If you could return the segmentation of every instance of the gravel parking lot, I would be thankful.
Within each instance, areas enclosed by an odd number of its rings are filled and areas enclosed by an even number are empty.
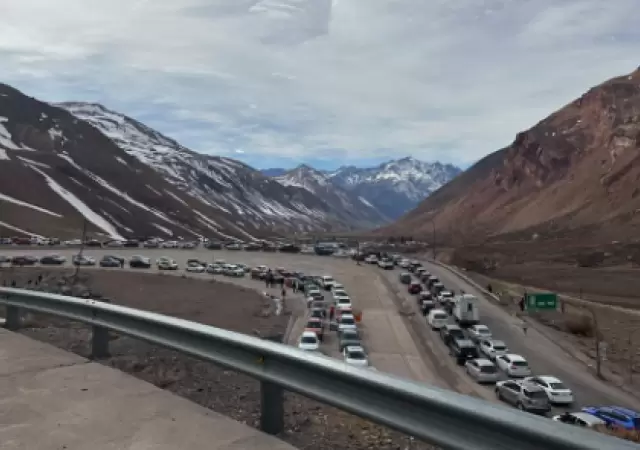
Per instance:
[[[260,293],[266,290],[263,284],[248,278],[239,279],[207,274],[191,274],[183,278],[181,270],[174,276],[145,273],[157,270],[119,269],[96,270],[83,267],[80,271],[82,283],[117,303],[164,313],[250,334],[272,335],[285,332],[290,313],[294,317],[304,309],[301,295],[296,297],[289,291],[285,316],[274,316],[271,303]],[[351,261],[316,256],[205,250],[97,249],[88,248],[83,254],[99,258],[104,254],[116,254],[126,257],[138,253],[154,259],[164,255],[172,257],[183,267],[189,257],[209,261],[221,259],[252,266],[263,264],[273,267],[279,266],[316,274],[330,273],[345,286],[357,308],[362,310],[365,342],[372,363],[380,370],[422,381],[443,384],[428,361],[423,363],[422,355],[404,324],[405,319],[391,300],[384,283],[366,267],[357,266]],[[260,396],[257,383],[245,377],[179,354],[124,337],[116,337],[111,346],[113,356],[104,362],[243,422],[257,426]],[[299,448],[312,449],[427,449],[432,447],[361,419],[295,395],[288,395],[286,429],[283,438]],[[83,355],[88,355],[88,328],[53,318],[30,317],[24,333]],[[0,280],[17,280],[22,285],[43,273],[56,282],[64,273],[68,276],[74,269],[10,268],[5,266],[0,271]],[[70,259],[77,249],[30,250],[13,248],[0,250],[3,255],[59,253]]]

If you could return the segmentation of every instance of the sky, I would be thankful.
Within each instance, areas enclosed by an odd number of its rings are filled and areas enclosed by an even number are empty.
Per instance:
[[[302,162],[327,170],[344,164],[369,165],[409,155],[428,161],[436,160],[466,167],[489,153],[510,144],[516,135],[604,80],[630,72],[640,66],[640,34],[638,0],[107,0],[4,0],[0,2],[0,80],[44,101],[94,101],[137,119],[199,152],[235,157],[258,168],[294,166]]]

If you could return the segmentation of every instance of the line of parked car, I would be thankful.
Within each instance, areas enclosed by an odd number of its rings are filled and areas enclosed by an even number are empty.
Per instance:
[[[330,275],[315,276],[293,271],[288,271],[282,267],[271,269],[263,265],[251,269],[251,277],[257,280],[264,280],[268,283],[281,284],[304,294],[308,314],[304,329],[298,341],[298,348],[305,351],[320,352],[321,343],[325,341],[327,334],[327,323],[329,328],[328,332],[334,332],[338,340],[338,349],[346,364],[363,367],[369,367],[369,360],[361,339],[361,333],[358,326],[361,316],[353,307],[351,300],[343,285],[339,283]]]
[[[489,328],[479,322],[479,311],[477,298],[463,292],[456,296],[453,291],[447,290],[438,277],[428,272],[419,261],[406,259],[397,254],[379,258],[371,254],[365,261],[388,270],[390,265],[407,270],[399,274],[399,281],[406,285],[408,293],[413,294],[429,325],[438,332],[444,344],[459,365],[464,365],[466,373],[479,383],[495,384],[495,391],[497,398],[524,411],[545,415],[551,411],[553,405],[571,405],[575,401],[573,392],[557,377],[546,375],[534,375],[525,358],[511,352],[505,342],[495,338]],[[588,406],[579,411],[554,415],[552,419],[564,423],[587,427],[604,426],[640,430],[640,413],[627,408],[615,406]],[[510,379],[501,380],[500,372],[506,374]]]

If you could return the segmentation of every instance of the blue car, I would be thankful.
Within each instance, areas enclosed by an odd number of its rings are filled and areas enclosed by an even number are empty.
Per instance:
[[[607,426],[623,428],[629,430],[640,430],[640,413],[636,411],[627,408],[615,406],[592,407],[582,407],[582,411],[595,416],[603,420],[607,423]]]

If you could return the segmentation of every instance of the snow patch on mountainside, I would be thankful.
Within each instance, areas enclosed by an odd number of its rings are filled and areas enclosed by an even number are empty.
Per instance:
[[[67,190],[60,185],[48,175],[38,168],[34,166],[30,166],[31,169],[42,175],[49,187],[63,199],[76,209],[83,216],[97,227],[101,229],[111,237],[115,239],[123,240],[124,239],[113,226],[113,225],[91,209],[81,200],[72,193]]]
[[[44,237],[43,236],[32,233],[25,230],[12,225],[5,222],[0,221],[0,226],[26,235],[29,236],[44,239]]]
[[[4,194],[0,194],[0,201],[4,201],[28,208],[56,217],[60,218],[64,216],[46,209],[14,198]]]

